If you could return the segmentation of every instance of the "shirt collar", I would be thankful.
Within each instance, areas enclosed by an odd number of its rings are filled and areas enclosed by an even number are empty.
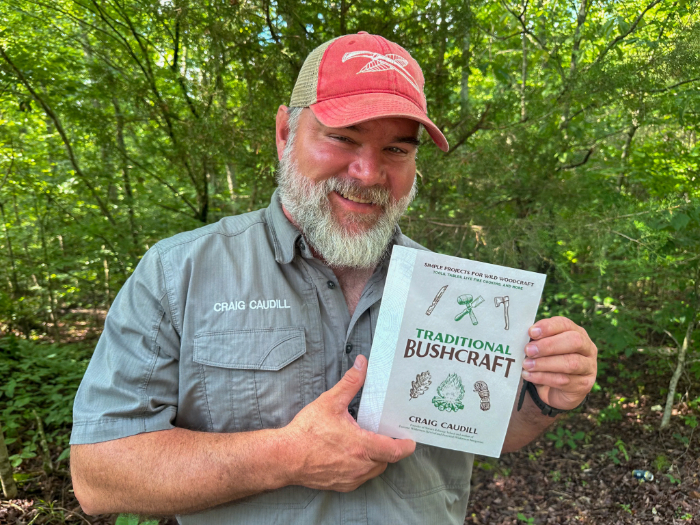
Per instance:
[[[282,208],[279,195],[279,191],[277,188],[272,196],[271,201],[266,213],[271,234],[273,239],[276,261],[281,264],[289,264],[294,258],[296,250],[302,237],[301,232],[287,219]],[[381,262],[380,266],[388,266],[391,252],[394,245],[405,246],[410,245],[410,241],[402,234],[400,227],[396,224],[394,234],[390,240],[388,254]]]
[[[297,243],[301,236],[301,232],[288,220],[283,211],[279,196],[279,191],[277,188],[272,195],[270,204],[266,212],[269,228],[271,233],[274,245],[276,261],[281,264],[289,264],[294,258]]]

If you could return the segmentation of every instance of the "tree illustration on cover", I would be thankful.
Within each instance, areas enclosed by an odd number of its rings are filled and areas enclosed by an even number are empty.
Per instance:
[[[464,408],[462,401],[465,391],[461,378],[455,373],[451,373],[440,385],[437,390],[437,396],[433,397],[432,402],[440,411],[455,412]]]

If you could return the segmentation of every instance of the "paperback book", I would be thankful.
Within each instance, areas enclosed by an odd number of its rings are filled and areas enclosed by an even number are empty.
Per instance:
[[[395,245],[393,249],[357,421],[362,428],[395,438],[410,438],[420,443],[499,458],[519,384],[525,345],[529,342],[528,329],[534,322],[545,280],[545,275]]]

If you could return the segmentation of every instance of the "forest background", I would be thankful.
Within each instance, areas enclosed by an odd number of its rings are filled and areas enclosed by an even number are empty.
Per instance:
[[[698,455],[693,435],[700,413],[700,351],[696,330],[700,317],[700,144],[700,10],[695,0],[500,0],[337,1],[163,0],[1,0],[0,5],[0,222],[0,418],[20,498],[0,508],[42,523],[84,520],[70,491],[67,463],[72,401],[109,305],[146,250],[161,238],[266,206],[275,187],[274,117],[279,104],[286,104],[303,59],[317,45],[337,35],[365,30],[401,43],[424,68],[429,114],[449,139],[451,150],[443,154],[425,137],[418,156],[419,193],[400,226],[409,237],[439,252],[548,274],[540,316],[566,315],[585,327],[600,349],[600,374],[588,409],[577,419],[566,420],[523,455],[524,468],[481,462],[484,487],[499,487],[549,454],[585,452],[575,463],[598,477],[611,464],[625,475],[635,458],[666,484],[661,491],[682,490],[682,498],[668,508],[647,499],[601,503],[605,513],[625,518],[691,520],[700,515],[697,470],[686,461]],[[468,520],[545,522],[567,499],[517,505],[495,501],[491,508],[475,487]],[[594,468],[586,448],[606,443]],[[590,519],[585,504],[567,519]],[[573,494],[571,475],[560,493]],[[659,448],[645,453],[643,442]]]

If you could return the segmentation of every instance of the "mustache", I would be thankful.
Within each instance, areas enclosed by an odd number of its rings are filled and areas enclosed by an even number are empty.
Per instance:
[[[388,206],[392,202],[392,197],[388,189],[380,186],[363,186],[352,180],[334,177],[324,181],[324,190],[328,193],[334,191],[343,195],[363,200],[371,201],[374,204],[384,207]]]

